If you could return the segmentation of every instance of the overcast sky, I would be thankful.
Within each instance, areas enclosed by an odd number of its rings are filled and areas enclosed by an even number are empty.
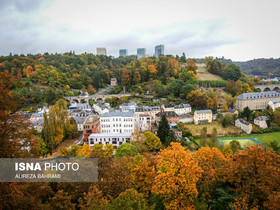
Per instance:
[[[279,58],[280,46],[280,22],[280,1],[275,0],[142,0],[18,0],[0,0],[0,55],[28,53],[62,53],[74,50],[77,54],[87,52],[96,54],[96,47],[106,47],[109,55],[118,56],[119,49],[128,49],[128,54],[136,54],[136,48],[147,48],[147,54],[153,55],[155,45],[161,44],[165,45],[165,54],[181,55],[184,51],[187,57],[224,56],[236,61],[242,61],[257,58]]]

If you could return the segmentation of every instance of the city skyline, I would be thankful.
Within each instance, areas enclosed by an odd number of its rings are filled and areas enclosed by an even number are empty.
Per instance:
[[[147,52],[154,52],[154,46],[161,44],[166,45],[165,54],[180,55],[184,52],[187,57],[202,58],[206,56],[223,57],[238,61],[251,60],[255,58],[280,58],[278,51],[280,44],[278,40],[280,32],[276,26],[280,17],[278,12],[279,2],[270,0],[264,2],[259,0],[255,1],[250,0],[246,1],[228,1],[226,5],[222,0],[204,1],[188,1],[176,0],[172,2],[156,0],[130,3],[132,2],[127,0],[101,2],[84,0],[78,2],[73,0],[66,1],[62,0],[41,1],[31,0],[16,1],[1,0],[0,12],[1,16],[0,23],[1,32],[0,36],[1,44],[0,55],[9,55],[10,52],[14,54],[59,53],[74,51],[78,54],[85,53],[94,53],[96,47],[103,46],[108,49],[107,54],[118,58],[119,49],[127,49],[130,54],[136,54],[134,50],[141,46],[145,46]],[[160,9],[162,15],[158,15],[154,11]],[[139,11],[145,11],[145,15],[139,15]]]

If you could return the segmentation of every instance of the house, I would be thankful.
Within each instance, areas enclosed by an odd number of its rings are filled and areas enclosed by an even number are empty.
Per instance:
[[[162,111],[167,112],[175,111],[174,110],[174,105],[168,104],[164,104],[161,106],[162,110]]]
[[[235,120],[235,126],[241,128],[245,133],[250,134],[252,131],[252,124],[240,118],[240,119]]]
[[[80,117],[76,116],[74,117],[73,117],[76,122],[78,129],[78,131],[83,131],[83,125],[85,121],[86,120]]]
[[[124,112],[126,111],[135,112],[136,108],[136,107],[135,103],[131,102],[127,103],[124,103],[119,106],[121,111]]]
[[[135,129],[141,131],[151,130],[152,117],[150,115],[146,114],[139,114],[135,115]]]
[[[32,126],[37,132],[41,133],[42,132],[44,120],[43,119],[39,119],[36,121],[32,122]]]
[[[257,92],[243,93],[237,96],[237,103],[236,105],[237,109],[242,110],[246,107],[248,107],[252,110],[260,109],[264,109],[268,106],[268,102],[274,100],[280,100],[280,93],[279,93],[275,91],[269,91],[265,92]]]
[[[213,110],[197,110],[199,111],[195,111],[194,114],[194,122],[195,124],[204,123],[211,123],[212,121],[213,116],[212,111]]]
[[[280,106],[280,100],[272,100],[268,102],[268,106],[270,106],[274,112],[278,107],[279,109]]]
[[[100,116],[100,123],[101,133],[133,133],[134,131],[134,113],[132,112],[121,112],[120,110],[117,110],[113,111],[107,112],[101,115]]]
[[[80,117],[85,119],[89,116],[93,115],[92,111],[90,110],[85,109],[85,110],[78,109],[74,109],[70,110],[68,109],[69,116],[72,117]]]
[[[261,128],[267,128],[268,126],[267,127],[267,122],[268,118],[265,116],[260,116],[254,119],[254,124],[259,126]]]
[[[170,129],[174,132],[175,136],[177,139],[181,139],[182,137],[182,131],[174,128]]]
[[[239,113],[237,109],[233,109],[229,108],[228,111],[228,113],[233,114],[239,115],[237,114]]]
[[[91,134],[88,139],[89,139],[89,143],[88,141],[89,146],[92,146],[96,144],[103,144],[104,147],[107,144],[111,144],[114,146],[114,150],[115,149],[119,146],[124,143],[130,143],[131,133],[94,133],[96,134]]]
[[[29,121],[30,119],[31,123],[35,123],[37,121],[41,119],[43,119],[43,113],[41,112],[37,112],[39,113],[34,113],[31,115]]]
[[[192,123],[193,121],[193,115],[189,113],[187,114],[183,114],[179,116],[179,122],[186,123]]]
[[[85,103],[75,103],[69,106],[69,110],[86,110],[91,111],[91,106],[89,104]]]
[[[99,117],[97,116],[89,116],[85,121],[83,125],[83,133],[85,142],[88,142],[88,136],[94,133],[100,133],[100,126]]]
[[[191,106],[190,104],[178,104],[180,105],[175,105],[174,107],[174,111],[177,115],[181,116],[179,115],[190,113],[192,111]]]
[[[97,102],[93,104],[93,108],[95,112],[96,112],[100,115],[110,111],[110,107],[111,108],[109,104],[107,103],[99,102]]]
[[[166,112],[162,111],[164,112],[160,112],[156,114],[156,123],[158,126],[160,119],[161,121],[162,116],[165,115],[169,123],[171,124],[175,123],[176,125],[179,121],[179,117],[174,111],[170,111]]]
[[[135,114],[135,115],[140,114],[146,114],[151,116],[152,117],[152,121],[150,122],[155,123],[156,119],[156,114],[160,112],[161,110],[162,109],[158,106],[156,106],[150,107],[147,106],[143,107],[136,107]]]
[[[110,86],[113,87],[117,86],[118,84],[117,83],[117,79],[115,78],[111,78],[111,82]]]

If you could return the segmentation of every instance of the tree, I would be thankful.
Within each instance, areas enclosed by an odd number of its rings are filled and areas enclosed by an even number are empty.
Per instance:
[[[136,155],[139,152],[136,146],[128,143],[123,143],[123,144],[119,146],[116,150],[115,157],[124,157]]]
[[[188,94],[187,99],[190,105],[193,107],[200,109],[206,109],[207,107],[207,100],[205,96],[204,96],[202,92],[195,90],[192,91]]]
[[[239,141],[235,140],[233,140],[230,142],[230,146],[233,153],[234,154],[239,150],[241,149],[241,145],[240,145]]]
[[[60,147],[59,153],[61,157],[65,157],[69,156],[69,152],[67,148],[63,147],[61,149]]]
[[[53,209],[61,210],[66,209],[75,209],[75,204],[71,203],[71,195],[68,196],[68,193],[65,193],[61,190],[60,189],[50,201],[50,207]]]
[[[105,157],[112,157],[114,150],[114,146],[111,144],[106,144],[104,148],[104,149],[103,153]]]
[[[88,193],[84,193],[84,195],[83,197],[79,199],[79,205],[80,209],[84,210],[91,209],[105,209],[105,208],[109,202],[109,200],[105,197],[103,195],[102,191],[101,191],[94,185],[92,185],[89,190]]]
[[[276,154],[280,154],[280,145],[277,144],[279,143],[275,140],[269,142],[269,147],[273,149]]]
[[[221,76],[222,76],[224,68],[223,64],[219,61],[212,58],[214,57],[206,57],[205,59],[206,67],[207,71],[213,74],[215,74]]]
[[[144,133],[145,143],[148,147],[149,150],[152,151],[159,150],[161,148],[162,144],[160,140],[160,138],[159,138],[153,133],[149,131],[145,131]]]
[[[79,153],[80,155],[86,158],[90,157],[91,153],[91,149],[89,145],[87,144],[85,144],[80,148]]]
[[[206,147],[207,132],[207,127],[203,127],[201,131],[200,138],[200,146],[202,147]]]
[[[219,147],[218,140],[217,130],[218,129],[214,128],[213,129],[210,141],[211,141],[211,147],[215,147],[218,148]]]
[[[202,174],[202,171],[198,164],[194,159],[191,152],[185,151],[183,147],[178,143],[171,143],[171,146],[161,151],[158,157],[157,169],[158,169],[153,188],[152,187],[152,192],[162,197],[166,209],[188,209],[194,208],[194,200],[197,196],[198,192],[196,188],[196,184]]]
[[[241,77],[241,72],[240,67],[232,63],[233,64],[228,64],[230,65],[226,66],[224,73],[223,71],[223,78],[226,80],[230,79],[236,81]]]
[[[222,150],[222,152],[225,157],[226,158],[230,158],[231,157],[233,153],[231,149],[231,146],[228,144],[226,145],[225,146]]]
[[[95,90],[93,86],[89,84],[87,89],[88,89],[89,94],[92,95],[95,93]]]
[[[268,197],[273,194],[273,192],[279,191],[280,183],[280,174],[279,170],[280,164],[279,157],[274,151],[270,150],[266,150],[259,145],[256,145],[246,148],[246,150],[241,150],[236,153],[230,158],[227,166],[224,171],[225,181],[231,185],[231,191],[237,192],[238,196],[237,199],[246,197],[245,203],[248,207],[250,209],[256,206],[263,206],[264,202],[268,200]]]
[[[192,59],[188,59],[186,63],[187,64],[186,67],[187,71],[192,71],[196,76],[198,67],[196,64]]]
[[[133,209],[144,210],[153,209],[153,208],[148,206],[148,202],[147,201],[142,193],[138,193],[135,189],[129,189],[124,192],[121,193],[116,199],[112,199],[110,205],[109,203],[108,208],[109,210],[122,209]]]
[[[250,110],[250,109],[248,106],[244,108],[242,112],[240,112],[240,117],[246,119],[246,120],[250,120],[251,117],[253,112],[254,111]]]
[[[159,123],[158,132],[157,130],[157,135],[160,139],[161,142],[164,146],[166,143],[168,135],[169,137],[170,131],[170,127],[167,119],[165,115],[164,114],[161,118],[160,122]]]
[[[228,110],[228,108],[227,104],[222,104],[220,107],[220,109],[224,111],[225,112],[229,111]]]
[[[198,150],[198,151],[194,153],[194,157],[198,162],[199,168],[200,166],[203,171],[203,173],[197,184],[197,186],[199,194],[199,201],[209,203],[213,193],[215,192],[215,188],[217,183],[222,181],[223,176],[222,171],[224,168],[226,164],[226,160],[223,154],[216,148],[203,147]]]

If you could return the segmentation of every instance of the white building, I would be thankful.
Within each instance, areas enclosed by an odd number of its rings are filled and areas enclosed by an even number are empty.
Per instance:
[[[106,48],[96,48],[96,54],[99,55],[107,55],[107,51]]]
[[[248,134],[250,134],[252,131],[252,124],[242,119],[237,119],[235,122],[235,126],[240,128],[245,132]]]
[[[194,112],[194,117],[193,119],[195,124],[204,123],[211,123],[213,119],[213,117],[212,110],[198,110]]]
[[[91,134],[88,139],[90,140],[88,142],[89,146],[92,146],[96,144],[103,144],[103,146],[106,146],[106,144],[112,144],[114,147],[115,148],[119,146],[124,143],[130,143],[131,133],[94,133],[96,134]]]
[[[75,103],[69,106],[69,110],[84,110],[91,111],[91,108],[89,104],[85,103]]]
[[[156,114],[160,112],[161,110],[162,109],[158,106],[149,107],[145,106],[146,107],[137,107],[135,111],[135,115],[144,114],[150,115],[152,118],[152,123],[155,123],[156,118]]]
[[[267,122],[265,122],[269,119],[265,116],[260,116],[254,119],[254,124],[259,126],[261,128],[267,128],[268,126],[267,127]]]
[[[162,110],[165,112],[169,112],[174,111],[174,105],[170,104],[165,104],[161,105]]]
[[[136,107],[135,103],[131,102],[127,103],[124,103],[119,106],[121,111],[124,112],[130,111],[131,112],[135,112],[136,108]]]
[[[105,113],[101,115],[100,116],[100,125],[101,133],[133,133],[134,131],[134,113],[130,112],[121,112],[120,110],[116,110],[114,111]]]
[[[190,113],[192,111],[191,106],[190,104],[178,104],[180,105],[175,105],[174,107],[174,111],[177,115],[181,116],[179,115]]]
[[[268,102],[268,106],[270,106],[273,110],[274,111],[278,108],[280,107],[280,100],[272,100]]]
[[[85,121],[85,119],[75,116],[76,117],[72,117],[75,119],[78,129],[78,131],[83,131],[83,124]]]
[[[140,131],[144,131],[151,130],[152,117],[150,115],[146,114],[138,114],[136,115],[135,116],[135,129]]]
[[[97,102],[93,104],[93,107],[94,111],[101,115],[102,114],[103,114],[110,111],[111,108],[109,104],[107,103],[99,102]]]

